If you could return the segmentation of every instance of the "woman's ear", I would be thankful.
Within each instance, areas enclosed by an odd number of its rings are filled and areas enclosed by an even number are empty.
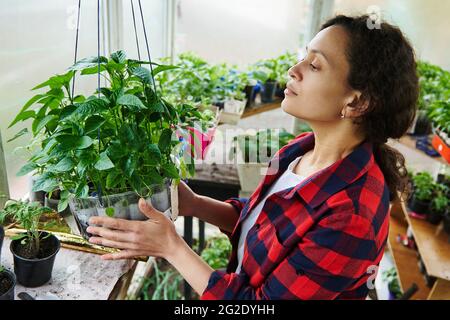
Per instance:
[[[370,100],[364,96],[361,92],[357,92],[352,94],[352,97],[350,97],[344,109],[344,114],[345,114],[347,118],[355,118],[359,117],[365,113],[368,109],[369,108]]]

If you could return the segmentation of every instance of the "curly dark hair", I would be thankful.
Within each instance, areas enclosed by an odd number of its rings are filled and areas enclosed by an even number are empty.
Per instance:
[[[408,176],[405,164],[405,158],[400,152],[386,144],[388,138],[399,138],[405,134],[415,118],[419,93],[419,85],[414,51],[411,45],[399,28],[383,21],[373,29],[368,26],[375,26],[369,15],[353,17],[339,15],[322,24],[321,30],[331,26],[341,26],[347,32],[349,40],[346,54],[350,67],[348,78],[348,84],[354,89],[362,92],[362,98],[369,102],[369,107],[356,121],[361,127],[367,141],[373,142],[375,159],[383,173],[390,192],[390,200],[394,199],[397,195],[408,196]]]

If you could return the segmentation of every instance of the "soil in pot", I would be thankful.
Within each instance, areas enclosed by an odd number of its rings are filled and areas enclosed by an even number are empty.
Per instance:
[[[0,300],[14,300],[14,296],[15,292],[14,291],[16,283],[15,277],[13,273],[7,270],[3,270],[0,274]]]
[[[40,247],[37,253],[33,252],[27,244],[21,244],[21,239],[12,241],[11,244],[10,249],[14,257],[14,272],[16,275],[18,283],[19,283],[26,287],[37,287],[45,284],[50,280],[56,255],[60,248],[60,241],[53,235],[48,236],[48,232],[42,232],[41,234]]]

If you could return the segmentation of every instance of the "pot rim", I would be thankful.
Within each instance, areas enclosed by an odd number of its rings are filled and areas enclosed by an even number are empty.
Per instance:
[[[10,250],[14,257],[24,261],[31,262],[38,262],[48,260],[54,257],[59,251],[61,247],[61,244],[59,239],[54,235],[50,233],[50,237],[54,237],[57,241],[57,246],[55,251],[50,255],[46,257],[38,259],[33,259],[25,258],[21,256],[14,252],[13,247],[13,245],[18,241],[20,240],[12,240],[10,244]],[[49,234],[49,232],[45,231],[41,232],[44,233]]]

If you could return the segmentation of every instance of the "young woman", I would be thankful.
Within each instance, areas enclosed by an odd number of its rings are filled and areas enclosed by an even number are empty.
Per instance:
[[[103,259],[120,259],[143,255],[163,257],[174,266],[203,299],[365,299],[374,278],[376,269],[382,257],[388,234],[390,200],[405,190],[407,173],[402,155],[385,144],[388,138],[398,138],[405,134],[415,115],[418,86],[414,53],[411,46],[397,27],[384,23],[378,28],[368,29],[368,16],[353,17],[337,16],[324,24],[321,30],[308,45],[306,56],[288,71],[290,76],[282,106],[284,111],[307,122],[314,131],[299,136],[278,152],[269,164],[269,170],[276,169],[274,174],[266,176],[248,201],[244,199],[233,199],[223,202],[195,194],[182,182],[179,189],[181,215],[194,216],[217,226],[230,236],[234,248],[226,271],[214,271],[193,251],[188,247],[169,220],[141,199],[140,208],[150,219],[144,222],[129,221],[104,217],[93,217],[90,222],[101,227],[89,227],[88,232],[96,235],[89,240],[94,243],[124,249],[118,253],[105,255]]]

